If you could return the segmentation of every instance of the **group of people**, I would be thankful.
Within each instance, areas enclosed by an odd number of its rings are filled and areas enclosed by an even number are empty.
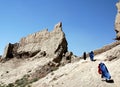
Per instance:
[[[111,81],[111,76],[106,66],[103,62],[100,62],[98,65],[98,73],[101,74],[101,78],[105,78],[105,81],[108,82],[113,81],[112,79]],[[91,61],[95,61],[94,58],[94,52],[92,50],[89,54],[89,56]],[[83,54],[84,61],[85,59],[86,61],[87,56],[85,51]]]
[[[94,52],[92,50],[89,54],[90,60],[93,61],[94,61]],[[84,61],[85,59],[86,61],[87,56],[85,51],[83,54]]]

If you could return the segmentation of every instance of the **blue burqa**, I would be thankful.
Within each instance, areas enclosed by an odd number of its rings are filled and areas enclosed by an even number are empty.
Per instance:
[[[92,61],[94,61],[94,54],[92,50],[89,54],[91,62]]]
[[[104,63],[100,63],[100,68],[102,73],[102,77],[106,78],[108,80],[112,79],[111,78],[110,74],[107,68]]]

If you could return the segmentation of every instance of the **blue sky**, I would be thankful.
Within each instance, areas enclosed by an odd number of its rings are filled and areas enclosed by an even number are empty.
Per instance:
[[[102,47],[115,41],[112,39],[115,38],[114,23],[117,10],[115,5],[118,0],[0,0],[0,54],[3,54],[4,49],[6,45],[10,42],[10,43],[14,43],[19,42],[19,40],[23,37],[38,31],[48,28],[49,31],[53,31],[54,25],[61,21],[63,24],[63,30],[65,33],[68,43],[68,47],[69,51],[72,51],[75,55],[80,56],[84,51],[88,52]]]

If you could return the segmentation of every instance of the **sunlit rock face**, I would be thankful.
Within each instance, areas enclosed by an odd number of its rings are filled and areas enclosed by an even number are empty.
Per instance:
[[[4,53],[3,58],[6,58],[19,57],[19,58],[24,57],[24,58],[27,57],[32,57],[39,53],[41,53],[41,52],[48,56],[61,55],[62,55],[62,54],[67,52],[67,43],[64,32],[62,30],[62,23],[60,22],[57,24],[56,24],[53,30],[54,31],[48,32],[48,29],[47,29],[34,33],[22,38],[21,39],[17,45],[15,44],[8,44],[5,49]]]
[[[17,52],[18,53],[30,52],[32,53],[40,51],[45,51],[47,55],[53,55],[60,51],[63,53],[67,51],[67,42],[63,31],[62,30],[62,24],[61,22],[57,24],[56,24],[53,30],[54,31],[48,32],[48,31],[47,29],[33,34],[29,35],[28,36],[21,39],[19,43],[19,46]]]
[[[117,13],[115,21],[115,26],[116,36],[116,40],[120,40],[120,2],[118,2],[117,4],[116,2],[117,12]]]

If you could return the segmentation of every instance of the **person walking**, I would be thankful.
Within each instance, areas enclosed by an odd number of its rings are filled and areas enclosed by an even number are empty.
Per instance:
[[[94,61],[94,52],[92,50],[89,54],[91,62],[92,61]]]
[[[109,82],[111,78],[111,76],[106,66],[103,62],[100,62],[98,66],[98,73],[101,74],[101,78],[105,78],[106,82]]]
[[[86,52],[84,52],[83,55],[84,60],[86,60]]]

